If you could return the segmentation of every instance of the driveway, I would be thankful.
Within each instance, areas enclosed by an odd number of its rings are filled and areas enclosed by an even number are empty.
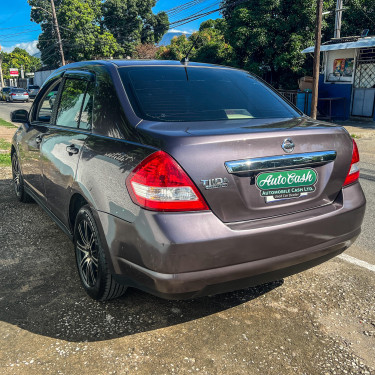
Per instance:
[[[305,272],[270,284],[226,294],[187,301],[166,301],[131,288],[121,299],[104,303],[91,300],[81,288],[76,269],[72,244],[48,216],[35,204],[22,204],[17,201],[12,190],[10,168],[0,168],[0,349],[0,374],[47,374],[187,374],[340,375],[375,375],[375,242],[374,238],[375,162],[370,151],[362,167],[361,182],[369,203],[363,232],[357,242],[341,256]]]

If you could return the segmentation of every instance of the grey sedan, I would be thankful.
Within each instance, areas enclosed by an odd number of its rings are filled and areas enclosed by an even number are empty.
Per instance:
[[[7,93],[6,97],[6,101],[10,102],[14,102],[19,101],[28,102],[29,100],[29,96],[28,92],[24,89],[20,88],[13,88]]]
[[[49,77],[37,96],[29,113],[24,110],[13,111],[12,121],[22,123],[13,140],[11,153],[15,194],[23,203],[32,198],[45,209],[74,243],[77,268],[84,288],[91,297],[102,300],[118,297],[131,285],[162,297],[180,299],[225,292],[279,279],[321,263],[341,253],[351,245],[360,233],[366,202],[359,181],[359,153],[355,142],[344,128],[308,118],[261,80],[245,71],[220,66],[172,61],[111,61],[77,62],[60,68]]]

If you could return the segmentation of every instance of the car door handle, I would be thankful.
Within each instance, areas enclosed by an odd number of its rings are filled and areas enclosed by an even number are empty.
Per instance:
[[[74,154],[78,154],[79,150],[74,144],[71,145],[66,147],[66,151],[71,155]]]

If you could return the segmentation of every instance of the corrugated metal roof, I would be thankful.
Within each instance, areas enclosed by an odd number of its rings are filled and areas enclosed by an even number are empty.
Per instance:
[[[370,47],[374,47],[375,45],[375,37],[369,37],[367,38],[361,38],[357,41],[355,42],[339,43],[335,44],[321,45],[321,51],[341,50],[348,49],[363,48]],[[302,53],[310,53],[314,52],[315,47],[313,46],[314,47],[309,47],[303,50]]]

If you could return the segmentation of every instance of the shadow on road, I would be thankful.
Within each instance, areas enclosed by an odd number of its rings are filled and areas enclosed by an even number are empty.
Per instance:
[[[105,303],[100,303],[89,298],[81,288],[76,269],[72,244],[62,232],[36,204],[20,204],[14,197],[10,180],[0,180],[0,240],[1,244],[0,257],[0,319],[6,322],[39,335],[71,341],[97,341],[111,339],[171,326],[207,316],[233,307],[256,298],[282,285],[283,281],[274,282],[257,287],[221,295],[185,301],[167,301],[130,288],[122,298]]]

